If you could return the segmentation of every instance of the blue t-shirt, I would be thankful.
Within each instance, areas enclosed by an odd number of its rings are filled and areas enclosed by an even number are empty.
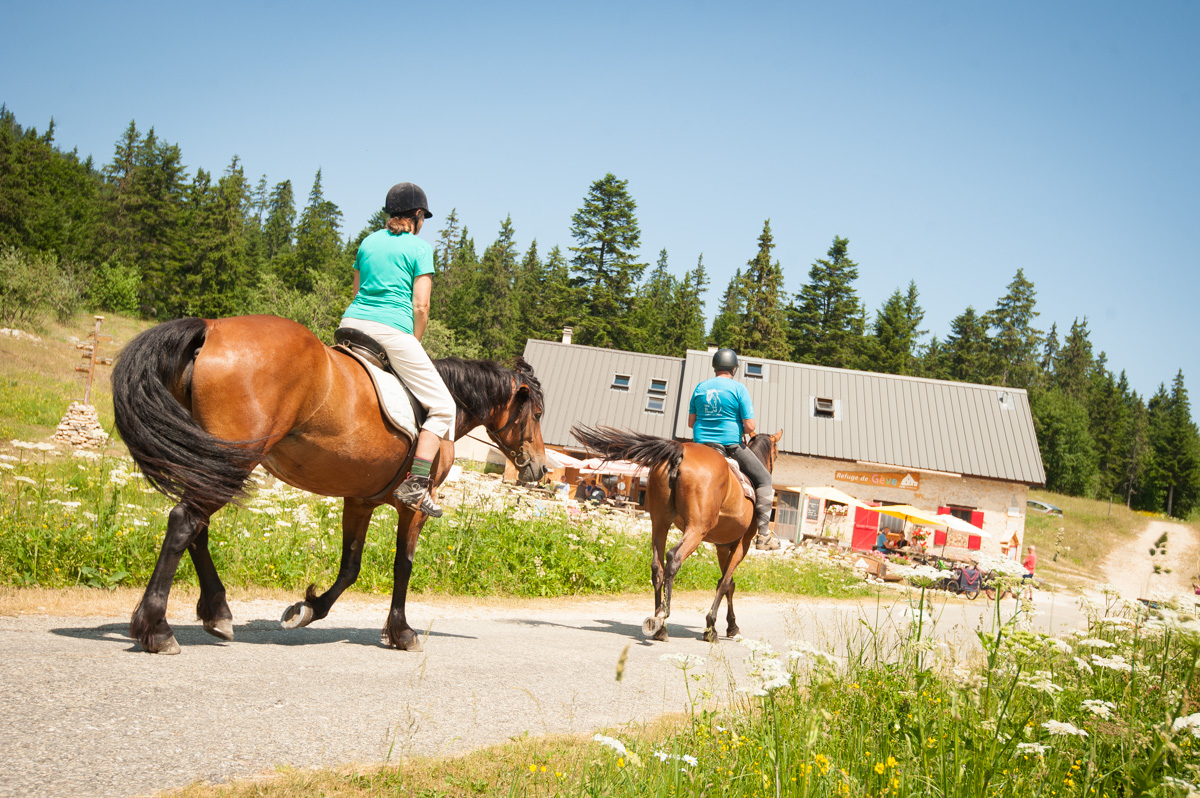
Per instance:
[[[359,271],[359,291],[343,317],[378,322],[411,334],[414,330],[413,321],[413,283],[418,276],[434,273],[432,246],[411,233],[392,234],[385,229],[377,231],[363,240],[358,250],[354,268]]]
[[[693,428],[693,439],[699,443],[715,443],[728,446],[740,444],[743,433],[742,421],[754,418],[753,406],[747,390],[742,383],[727,377],[714,377],[700,383],[693,392],[689,405],[689,414],[696,414],[696,421]]]

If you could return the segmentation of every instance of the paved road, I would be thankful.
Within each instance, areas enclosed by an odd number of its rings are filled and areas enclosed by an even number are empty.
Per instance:
[[[205,634],[197,622],[171,616],[183,653],[172,658],[139,653],[126,636],[123,617],[68,618],[27,615],[0,617],[0,692],[6,699],[0,722],[0,796],[127,796],[180,786],[199,780],[226,781],[286,764],[302,767],[394,760],[401,755],[449,753],[491,744],[525,733],[590,732],[686,709],[687,698],[679,671],[659,657],[666,652],[702,654],[716,694],[727,696],[728,673],[744,683],[745,648],[725,639],[712,647],[698,639],[708,598],[677,596],[669,643],[646,643],[639,632],[651,598],[520,602],[499,607],[476,607],[460,602],[410,602],[410,618],[430,626],[423,653],[395,652],[378,645],[385,605],[357,598],[339,603],[329,618],[305,630],[283,631],[276,621],[284,605],[266,601],[232,602],[237,640],[226,645]],[[797,636],[826,646],[856,627],[859,613],[880,625],[889,605],[745,598],[738,600],[739,621],[746,636],[770,640],[778,649]],[[938,629],[956,640],[968,642],[987,605],[956,600],[947,604]],[[1068,629],[1078,620],[1071,600],[1040,594],[1038,625]],[[629,647],[623,681],[614,679],[618,658]]]

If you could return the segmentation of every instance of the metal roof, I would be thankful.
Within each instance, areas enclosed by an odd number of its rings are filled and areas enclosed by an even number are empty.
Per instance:
[[[743,356],[737,379],[746,385],[755,408],[758,431],[769,432],[784,429],[779,451],[810,456],[1005,480],[1033,485],[1045,484],[1045,476],[1026,390],[823,367]],[[694,385],[711,376],[711,353],[689,350],[684,362],[683,385]],[[690,439],[686,400],[677,412],[676,437]],[[814,414],[815,399],[832,400],[833,418]],[[750,366],[761,366],[762,378],[749,377]]]
[[[780,452],[881,466],[932,471],[1042,485],[1046,479],[1025,390],[838,369],[743,356],[737,379],[747,386],[755,408],[758,430],[767,433],[783,428]],[[524,352],[543,386],[546,402],[541,431],[546,444],[578,448],[569,431],[573,423],[602,424],[670,438],[691,439],[691,431],[686,425],[688,400],[695,385],[711,376],[711,353],[689,350],[685,359],[529,339]],[[667,382],[663,413],[646,411],[652,379]],[[831,400],[833,418],[813,414],[817,398]],[[626,390],[612,387],[617,374],[630,378]],[[761,368],[762,378],[748,376],[749,367]]]
[[[674,437],[675,419],[681,388],[682,359],[678,358],[530,339],[523,353],[542,385],[545,399],[545,409],[541,423],[543,439],[547,444],[579,449],[580,445],[569,433],[574,423],[601,424],[668,438]],[[662,399],[663,411],[647,411],[653,380],[665,383],[666,393],[654,392],[653,397]],[[613,386],[617,375],[629,378],[626,389]]]

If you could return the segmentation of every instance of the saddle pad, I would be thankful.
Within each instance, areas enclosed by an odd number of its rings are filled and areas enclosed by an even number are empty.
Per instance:
[[[756,498],[754,487],[747,476],[742,472],[738,463],[733,458],[725,457],[730,468],[742,487],[743,493],[747,499],[754,501]]]
[[[419,431],[419,425],[424,419],[423,407],[419,419],[416,410],[421,407],[411,392],[394,374],[385,371],[372,364],[348,348],[339,345],[336,349],[353,357],[365,368],[373,383],[383,416],[389,422],[395,427],[395,431],[401,433],[409,438],[410,442],[416,439]]]

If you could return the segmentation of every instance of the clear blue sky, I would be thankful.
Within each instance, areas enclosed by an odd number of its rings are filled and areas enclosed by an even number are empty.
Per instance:
[[[850,256],[860,264],[859,294],[874,312],[893,290],[916,280],[930,333],[945,338],[952,318],[970,306],[991,309],[1019,267],[1036,285],[1042,330],[1087,316],[1094,346],[1146,396],[1183,368],[1195,410],[1200,398],[1196,313],[1200,286],[1200,147],[1200,3],[964,3],[960,2],[742,3],[685,2],[531,3],[17,3],[5,2],[0,98],[26,127],[56,119],[58,143],[105,162],[130,119],[181,147],[187,166],[219,172],[238,154],[252,180],[292,180],[301,201],[320,166],[326,193],[345,213],[344,234],[357,234],[395,181],[411,180],[425,187],[436,217],[423,234],[431,241],[452,206],[483,249],[510,213],[522,250],[536,237],[541,250],[570,245],[569,224],[591,182],[610,171],[629,182],[642,230],[642,259],[651,264],[665,247],[676,275],[692,268],[701,252],[712,279],[707,309],[710,319],[731,274],[753,256],[764,218],[770,218],[789,294],[797,291],[837,234],[850,239]]]

